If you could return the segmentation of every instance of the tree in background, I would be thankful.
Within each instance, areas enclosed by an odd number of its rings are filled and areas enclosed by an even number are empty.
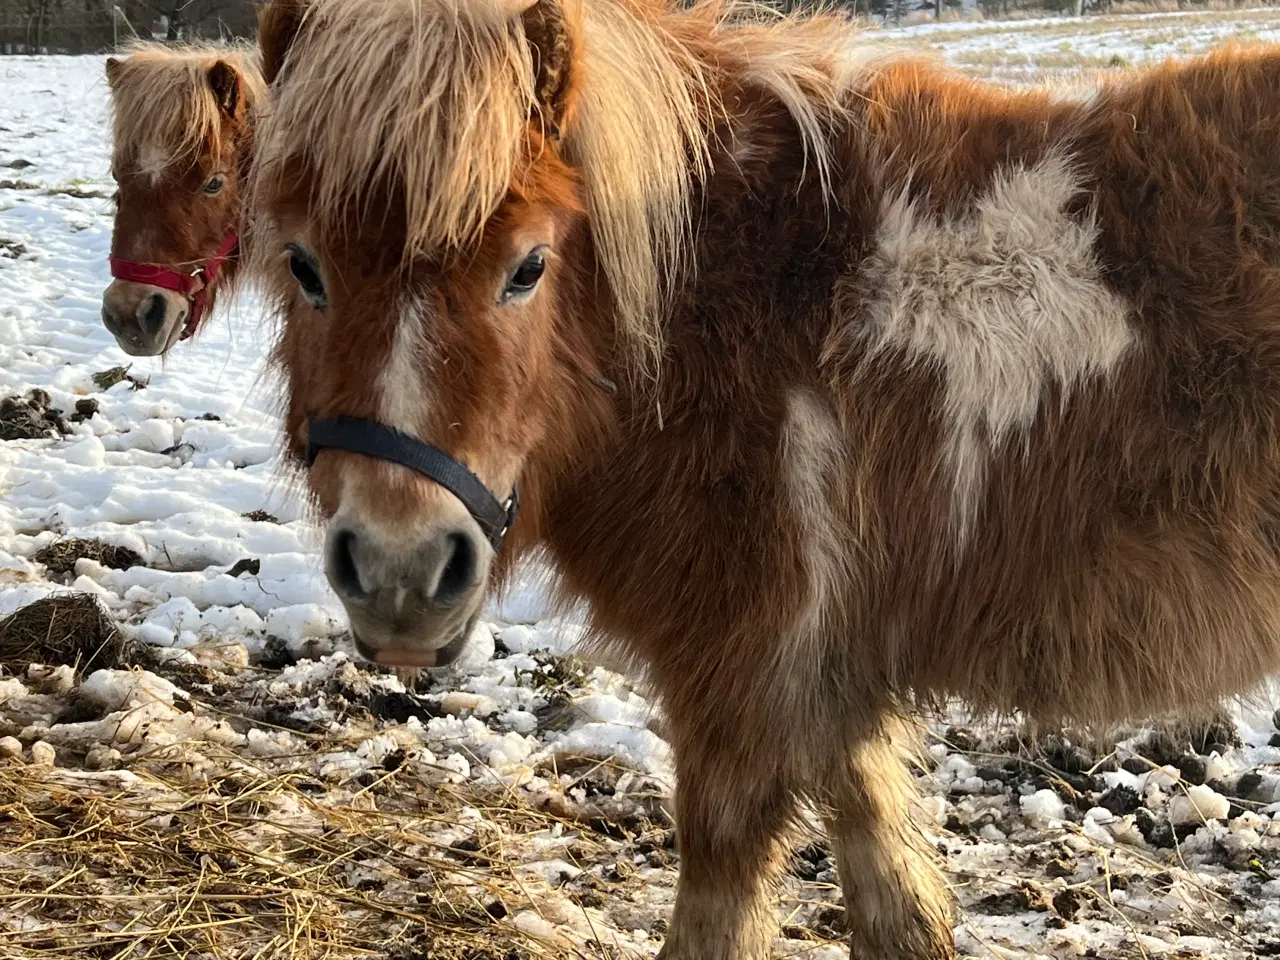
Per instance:
[[[256,30],[256,11],[259,0],[0,0],[0,54],[106,52],[134,36],[167,41],[202,39],[210,40],[252,37]],[[940,17],[946,12],[975,4],[980,12],[990,19],[1018,14],[1079,15],[1110,9],[1111,0],[764,0],[785,12],[817,6],[847,10],[850,15],[873,18],[888,23],[899,23],[912,13],[927,12]],[[1179,9],[1204,6],[1208,0],[1176,0]]]
[[[134,37],[169,41],[201,39],[209,40],[251,37],[256,29],[256,0],[0,0],[0,53],[85,53],[110,51],[119,43]]]

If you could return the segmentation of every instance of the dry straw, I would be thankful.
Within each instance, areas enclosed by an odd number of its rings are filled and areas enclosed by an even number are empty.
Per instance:
[[[27,605],[0,621],[0,664],[19,673],[30,663],[70,665],[86,673],[99,668],[116,666],[121,659],[127,642],[95,597],[88,593],[56,593]]]
[[[509,792],[415,782],[407,764],[354,792],[327,789],[303,770],[271,773],[227,756],[224,774],[212,779],[167,779],[155,754],[132,770],[76,771],[0,760],[0,926],[5,960],[61,958],[223,960],[310,960],[369,957],[384,960],[501,960],[614,956],[613,947],[554,945],[522,934],[513,920],[521,912],[539,908],[507,864],[504,844],[553,825],[555,817],[531,809]],[[466,843],[464,855],[431,836],[465,821],[494,843]],[[577,846],[587,856],[604,852],[588,835]]]

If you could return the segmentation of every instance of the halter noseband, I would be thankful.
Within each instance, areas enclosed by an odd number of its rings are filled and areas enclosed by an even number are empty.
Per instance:
[[[190,337],[198,326],[207,302],[207,292],[238,243],[238,236],[233,230],[225,237],[214,256],[203,265],[188,273],[184,273],[169,267],[130,261],[113,257],[109,258],[111,276],[117,279],[150,285],[181,294],[190,301],[189,316],[180,338],[184,340]]]
[[[307,440],[304,457],[306,466],[310,468],[321,448],[339,449],[399,464],[420,473],[446,489],[459,499],[480,527],[495,551],[500,550],[506,533],[514,522],[518,507],[518,495],[515,486],[505,503],[500,503],[483,483],[465,466],[435,446],[376,421],[348,417],[320,418],[307,415]]]

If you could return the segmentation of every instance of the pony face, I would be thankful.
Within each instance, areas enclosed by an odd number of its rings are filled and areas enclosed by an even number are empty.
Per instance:
[[[563,374],[562,342],[569,305],[579,301],[584,216],[578,180],[546,126],[566,117],[555,105],[541,118],[533,91],[539,81],[519,13],[419,4],[423,18],[381,57],[370,55],[360,33],[380,26],[372,8],[336,3],[307,8],[277,2],[263,15],[261,39],[275,101],[262,137],[262,168],[254,192],[257,269],[282,324],[275,359],[285,374],[287,442],[296,457],[306,449],[309,417],[371,420],[434,446],[468,469],[500,500],[520,482],[529,456],[555,427],[554,384]],[[461,652],[484,601],[497,553],[478,523],[456,495],[402,465],[327,447],[316,454],[307,475],[310,491],[327,522],[326,576],[348,611],[358,651],[369,660],[407,668],[443,667]],[[410,81],[396,65],[435,98],[422,105],[391,97],[394,86]],[[327,101],[336,115],[319,124],[313,112]],[[481,62],[458,60],[460,49]],[[342,50],[363,50],[358,60]]]
[[[431,443],[470,470],[499,498],[519,483],[525,462],[551,426],[545,384],[555,376],[558,317],[576,282],[565,255],[577,227],[571,205],[539,196],[512,196],[487,223],[482,239],[466,258],[416,259],[406,264],[393,254],[397,225],[379,216],[364,218],[340,233],[317,229],[301,197],[277,197],[268,206],[273,223],[263,248],[276,251],[275,261],[261,273],[283,323],[276,355],[288,381],[287,435],[295,455],[307,443],[307,416],[368,419]],[[405,667],[442,667],[460,653],[483,602],[496,552],[464,505],[444,488],[405,467],[341,450],[320,450],[307,474],[311,492],[328,523],[326,576],[346,607],[361,655],[378,662]]]
[[[115,122],[112,173],[118,187],[111,251],[113,280],[103,294],[102,320],[124,351],[137,357],[163,354],[181,338],[193,334],[209,311],[218,272],[235,243],[251,136],[248,113],[258,83],[239,57],[217,58],[195,52],[142,49],[125,60],[108,59],[107,70]]]

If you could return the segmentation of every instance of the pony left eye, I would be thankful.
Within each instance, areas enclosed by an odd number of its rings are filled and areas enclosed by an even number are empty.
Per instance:
[[[512,299],[528,296],[534,289],[544,273],[546,265],[544,251],[540,248],[531,252],[517,268],[509,280],[501,296],[501,302],[506,302]]]
[[[217,194],[222,190],[224,183],[223,177],[215,175],[204,184],[202,191],[205,195],[212,196]]]

